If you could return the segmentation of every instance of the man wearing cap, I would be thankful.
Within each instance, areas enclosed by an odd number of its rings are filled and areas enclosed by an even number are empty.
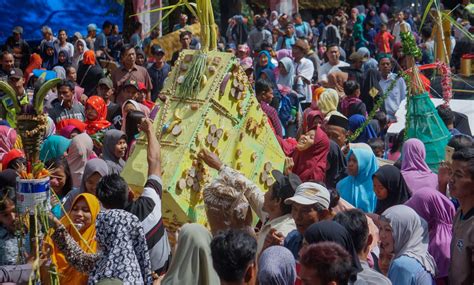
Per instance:
[[[18,48],[22,56],[20,60],[20,62],[18,66],[19,67],[24,70],[27,66],[29,61],[31,50],[29,45],[22,37],[23,32],[23,28],[20,26],[16,26],[13,30],[12,32],[12,36],[8,37],[8,38],[5,43],[5,47],[7,51],[14,52]]]
[[[291,213],[296,225],[296,229],[289,233],[284,242],[284,246],[290,250],[296,259],[298,260],[299,252],[303,244],[303,234],[309,226],[326,218],[329,213],[330,197],[330,193],[323,185],[313,182],[306,182],[299,185],[297,188],[294,196],[285,200],[285,204],[291,205],[292,209]]]
[[[87,46],[90,50],[95,50],[95,45],[97,29],[97,25],[93,23],[92,23],[87,26],[87,31],[88,33],[86,38],[85,39]]]
[[[171,66],[165,61],[165,53],[161,47],[157,45],[153,45],[150,50],[153,57],[155,61],[153,65],[152,65],[147,69],[151,79],[153,86],[151,93],[151,101],[156,102],[157,98],[159,98],[163,101],[167,99],[163,96],[160,96],[160,92],[163,88],[164,82],[168,75],[171,70]]]
[[[339,70],[339,67],[344,67],[349,66],[349,64],[339,59],[340,57],[340,49],[338,45],[334,43],[330,43],[332,44],[328,44],[327,48],[326,55],[328,59],[328,62],[327,62],[321,66],[319,75],[318,76],[318,82],[322,84],[323,86],[327,85],[328,81],[328,75],[331,73]]]
[[[295,91],[304,96],[304,102],[311,102],[312,95],[310,86],[312,78],[314,74],[315,66],[314,68],[313,62],[305,57],[308,53],[309,49],[309,44],[305,41],[307,40],[299,39],[298,38],[292,48],[292,54],[294,59],[295,73],[295,82],[296,86]]]
[[[335,114],[330,117],[330,118],[324,127],[325,131],[330,139],[337,143],[340,148],[344,147],[346,144],[347,135],[349,127],[348,119],[341,115]]]
[[[10,72],[8,78],[8,84],[14,89],[19,102],[21,106],[25,105],[29,103],[29,99],[27,95],[26,91],[24,87],[24,82],[23,73],[21,69],[17,68],[13,68]],[[10,98],[4,95],[0,98],[1,102],[0,111],[0,117],[7,120],[7,121],[12,128],[16,128],[16,111]]]
[[[97,90],[97,95],[103,98],[106,104],[107,108],[107,118],[106,116],[107,121],[111,122],[115,127],[120,126],[121,122],[121,110],[120,106],[112,101],[114,90],[112,81],[107,77],[103,77],[105,78],[100,79],[98,83]]]
[[[291,215],[291,205],[285,204],[285,200],[293,196],[297,187],[302,183],[297,175],[291,173],[287,176],[283,175],[280,171],[275,170],[271,171],[274,181],[270,188],[265,194],[251,181],[237,171],[223,164],[216,154],[206,150],[202,150],[198,156],[210,167],[219,171],[219,175],[230,177],[240,185],[243,185],[242,190],[252,209],[257,215],[263,223],[257,238],[257,255],[267,247],[274,245],[282,245],[284,240],[288,233],[296,229],[294,221]],[[265,178],[272,180],[272,177]]]
[[[129,44],[125,44],[121,49],[120,53],[121,55],[121,66],[113,71],[111,77],[114,87],[116,94],[115,102],[120,105],[127,99],[122,96],[126,94],[122,92],[125,82],[130,81],[140,82],[144,82],[147,89],[147,95],[146,99],[149,100],[151,99],[150,92],[152,90],[153,86],[151,79],[146,68],[139,66],[135,64],[136,58],[136,52],[134,47]]]

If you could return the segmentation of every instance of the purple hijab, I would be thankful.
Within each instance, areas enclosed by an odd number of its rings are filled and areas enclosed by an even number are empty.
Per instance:
[[[442,278],[448,276],[450,260],[450,245],[452,237],[452,228],[453,218],[455,214],[455,210],[452,202],[444,195],[435,189],[425,189],[416,192],[405,204],[413,209],[428,223],[429,237],[429,243],[428,250],[435,260],[438,270],[436,278]]]
[[[406,141],[403,146],[401,172],[412,194],[422,188],[428,189],[437,190],[438,186],[438,179],[437,175],[433,173],[425,162],[426,152],[423,142],[415,138],[413,138]]]

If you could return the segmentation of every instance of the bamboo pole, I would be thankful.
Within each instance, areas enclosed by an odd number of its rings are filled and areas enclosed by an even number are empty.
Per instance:
[[[419,75],[419,71],[416,65],[416,63],[415,58],[411,55],[406,55],[407,67],[408,72],[411,72],[412,78],[411,87],[410,85],[411,90],[410,94],[414,95],[423,93],[424,90],[422,82]],[[404,24],[400,26],[400,28],[401,32],[405,32],[403,33],[409,32],[407,25],[408,24]]]

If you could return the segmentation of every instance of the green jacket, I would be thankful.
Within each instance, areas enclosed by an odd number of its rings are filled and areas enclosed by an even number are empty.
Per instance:
[[[13,103],[10,97],[6,96],[4,96],[0,99],[1,103],[1,109],[0,116],[4,119],[6,119],[9,124],[11,128],[16,128],[16,111],[14,107],[13,108]],[[20,105],[23,106],[29,103],[29,99],[25,90],[25,93],[19,101]]]

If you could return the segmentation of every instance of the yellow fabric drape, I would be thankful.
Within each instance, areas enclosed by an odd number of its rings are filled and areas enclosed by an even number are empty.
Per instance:
[[[87,228],[80,231],[82,239],[78,234],[74,227],[66,216],[60,220],[67,230],[68,232],[85,252],[90,253],[96,253],[97,249],[97,244],[95,238],[96,232],[95,221],[96,223],[96,218],[100,210],[100,204],[98,200],[94,195],[86,193],[82,193],[75,198],[71,208],[71,210],[80,198],[85,199],[89,207],[92,216],[91,225]],[[52,248],[51,256],[51,260],[56,267],[59,275],[60,284],[82,285],[87,284],[88,276],[75,270],[73,266],[69,265],[64,255],[56,246],[48,234],[44,243]]]

